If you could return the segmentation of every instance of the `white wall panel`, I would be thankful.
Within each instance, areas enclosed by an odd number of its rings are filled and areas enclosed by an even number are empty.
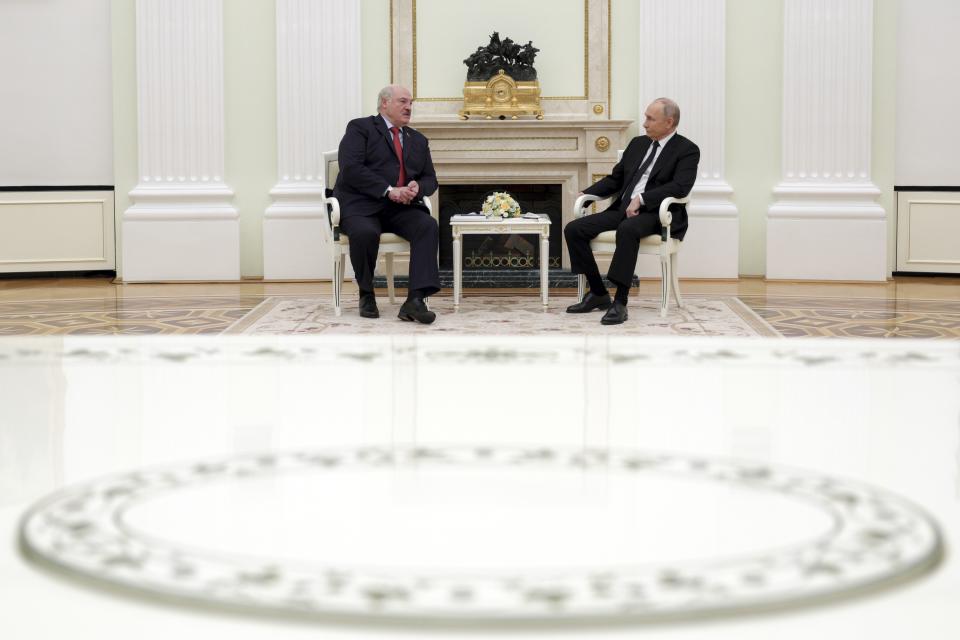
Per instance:
[[[928,192],[899,192],[898,197],[897,270],[907,272],[960,273],[960,193]]]
[[[110,0],[45,0],[41,2],[0,2],[0,186],[77,185],[113,185]]]
[[[84,191],[69,192],[16,192],[0,193],[0,272],[88,271],[113,269],[115,265],[114,226],[114,192]]]
[[[960,76],[957,69],[960,64],[960,3],[955,0],[903,0],[899,5],[897,48],[897,73],[896,184],[910,186],[956,186],[960,191],[960,162],[957,155],[960,144]]]

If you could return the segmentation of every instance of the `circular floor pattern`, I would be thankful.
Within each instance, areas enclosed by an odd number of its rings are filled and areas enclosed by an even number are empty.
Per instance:
[[[650,621],[758,611],[828,600],[907,579],[935,566],[942,552],[938,526],[921,509],[886,491],[847,480],[755,463],[644,452],[493,447],[367,448],[245,456],[119,474],[63,489],[36,503],[23,518],[20,543],[28,557],[43,564],[130,591],[197,604],[301,616],[455,621]],[[557,553],[547,532],[540,552],[526,564],[523,559],[538,542],[516,531],[516,550],[498,524],[469,537],[473,523],[452,523],[445,534],[443,517],[458,521],[471,512],[495,514],[527,528],[543,514],[573,516],[546,521],[563,548],[592,514],[616,527],[620,514],[597,511],[597,496],[617,508],[630,503],[638,546],[663,544],[673,555],[621,545],[584,540],[585,553]],[[278,500],[301,512],[305,499],[296,487],[334,497],[339,487],[374,477],[373,493],[355,492],[340,502],[329,498],[326,509],[347,509],[343,514],[328,514],[321,499],[314,514],[324,525],[304,532],[315,549],[296,542],[297,527],[310,527],[303,518],[271,523],[272,530],[237,532],[237,539],[266,538],[246,553],[228,544],[229,528],[220,533],[213,524],[222,516],[235,528],[257,529],[257,517],[286,518],[263,506]],[[410,507],[411,487],[431,488],[416,506],[426,528],[419,532],[381,524],[376,513],[363,513],[365,495]],[[535,488],[517,486],[513,510],[471,503],[470,486],[483,488],[482,494],[514,497],[510,484],[518,478],[536,479]],[[443,535],[467,535],[476,552],[453,555]],[[780,530],[744,550],[745,531],[776,528],[781,513]],[[678,502],[648,505],[651,498],[667,492]],[[711,545],[711,526],[733,541]],[[393,534],[404,537],[401,554],[388,545]],[[344,557],[344,539],[362,548]],[[485,535],[500,541],[484,556]],[[524,520],[523,499],[536,506]],[[559,496],[554,505],[540,506],[545,496]],[[440,496],[438,484],[458,493]],[[648,540],[643,531],[664,528]],[[814,523],[795,528],[789,519]],[[377,539],[388,550],[374,553]],[[498,554],[505,560],[483,566]]]

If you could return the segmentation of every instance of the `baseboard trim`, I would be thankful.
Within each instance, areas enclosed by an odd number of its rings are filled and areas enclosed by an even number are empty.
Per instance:
[[[66,192],[89,191],[106,191],[113,192],[116,188],[112,185],[68,185],[64,186],[46,185],[36,186],[16,185],[14,186],[0,186],[0,192]]]
[[[926,277],[947,278],[960,279],[960,274],[956,273],[942,272],[918,272],[894,271],[892,275],[898,277]]]

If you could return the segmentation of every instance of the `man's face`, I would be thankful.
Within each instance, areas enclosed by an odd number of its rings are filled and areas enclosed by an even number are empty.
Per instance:
[[[672,118],[667,118],[664,114],[664,105],[658,102],[654,102],[648,106],[645,112],[645,120],[643,125],[646,132],[649,137],[654,140],[659,140],[669,134],[674,127],[674,123]]]
[[[410,92],[404,88],[395,88],[391,98],[382,103],[381,111],[391,123],[399,127],[407,126],[410,120],[412,109],[413,100]]]

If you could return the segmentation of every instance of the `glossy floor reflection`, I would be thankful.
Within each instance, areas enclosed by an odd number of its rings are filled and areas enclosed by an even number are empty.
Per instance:
[[[898,341],[726,341],[692,339],[364,337],[44,338],[0,341],[0,519],[9,543],[0,557],[0,589],[5,595],[4,637],[157,637],[317,637],[361,638],[428,633],[414,626],[353,626],[204,612],[95,589],[29,563],[13,548],[18,523],[26,508],[54,490],[111,474],[207,459],[369,447],[388,452],[484,445],[496,450],[595,452],[658,451],[678,459],[728,460],[863,483],[902,496],[937,520],[947,549],[946,560],[931,572],[894,588],[776,613],[745,612],[738,616],[642,627],[653,638],[811,638],[942,638],[960,631],[953,600],[960,589],[960,565],[949,553],[960,541],[960,349],[949,343]],[[826,517],[813,508],[718,488],[663,482],[636,487],[613,474],[570,472],[557,492],[537,479],[502,470],[492,482],[427,471],[416,476],[380,476],[372,486],[344,476],[342,493],[331,493],[327,483],[263,479],[239,492],[192,494],[184,503],[152,503],[129,511],[137,531],[208,549],[223,535],[221,550],[274,557],[433,570],[535,566],[615,567],[624,564],[748,555],[821,536]],[[637,635],[636,626],[571,629],[581,637]],[[496,636],[550,634],[564,625],[525,631],[498,629]],[[430,635],[459,637],[465,630],[431,628]],[[416,542],[436,535],[432,548]]]

